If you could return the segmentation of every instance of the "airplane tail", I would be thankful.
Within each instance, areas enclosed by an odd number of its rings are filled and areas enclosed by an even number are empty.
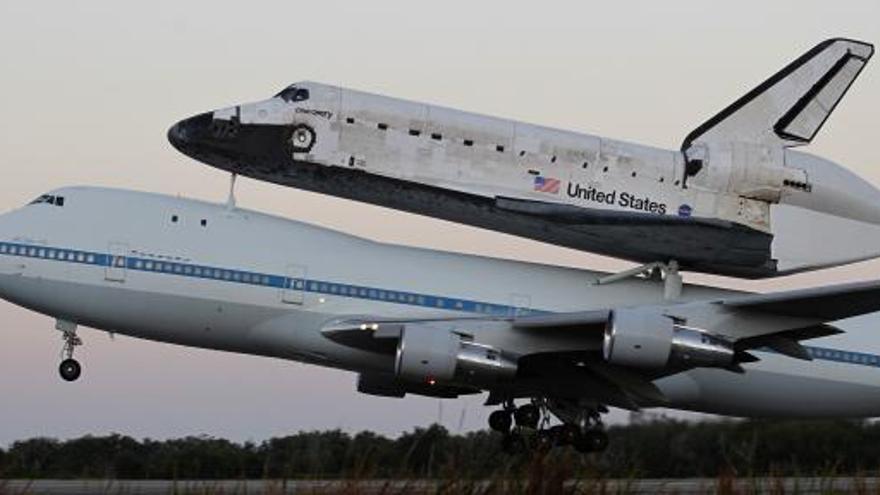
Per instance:
[[[686,153],[693,143],[745,142],[793,147],[810,143],[873,54],[873,45],[855,40],[837,38],[823,41],[691,132],[682,143],[682,151]]]

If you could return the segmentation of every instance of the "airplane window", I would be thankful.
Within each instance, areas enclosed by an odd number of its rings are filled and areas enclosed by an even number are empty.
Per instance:
[[[31,205],[44,203],[51,204],[58,206],[64,206],[64,196],[58,196],[48,195],[44,194],[35,199],[27,204]]]
[[[310,95],[309,90],[304,88],[298,88],[295,86],[289,86],[277,94],[276,96],[287,102],[292,102],[305,101],[309,99]]]

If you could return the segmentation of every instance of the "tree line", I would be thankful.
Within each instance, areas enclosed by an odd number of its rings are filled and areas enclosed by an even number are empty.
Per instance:
[[[539,455],[541,463],[558,466],[568,476],[587,476],[595,478],[757,476],[822,476],[875,473],[880,465],[880,424],[868,421],[771,421],[767,420],[690,422],[664,418],[608,427],[611,445],[605,453],[583,456],[568,448],[511,457],[501,451],[499,434],[487,430],[454,435],[439,425],[416,429],[391,439],[368,431],[352,435],[338,430],[302,432],[257,443],[238,443],[205,435],[166,440],[136,439],[124,435],[90,436],[67,440],[36,438],[14,442],[6,449],[0,449],[0,478],[222,479],[247,478],[439,478],[446,477],[484,479],[488,477],[515,476],[528,471]]]

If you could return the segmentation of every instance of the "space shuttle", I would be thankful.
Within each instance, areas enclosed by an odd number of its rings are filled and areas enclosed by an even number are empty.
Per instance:
[[[645,264],[737,277],[759,279],[847,264],[880,256],[880,192],[875,186],[833,161],[795,149],[811,143],[874,53],[872,44],[839,37],[822,42],[689,133],[678,149],[663,149],[310,82],[292,84],[271,98],[196,115],[174,125],[167,134],[173,146],[188,156],[231,173],[311,191],[425,215]]]

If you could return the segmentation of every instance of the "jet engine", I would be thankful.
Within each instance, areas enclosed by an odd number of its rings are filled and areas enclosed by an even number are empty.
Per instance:
[[[490,384],[513,378],[517,370],[517,359],[494,347],[469,341],[467,337],[440,325],[415,324],[405,326],[401,331],[396,351],[395,366],[395,373],[398,378],[408,382],[434,384],[438,382],[470,384]]]
[[[606,361],[613,364],[643,368],[662,368],[668,366],[709,367],[727,368],[734,365],[735,350],[732,343],[725,339],[702,330],[678,325],[672,318],[653,312],[641,310],[618,310],[612,312],[605,329],[603,345],[603,354]]]

